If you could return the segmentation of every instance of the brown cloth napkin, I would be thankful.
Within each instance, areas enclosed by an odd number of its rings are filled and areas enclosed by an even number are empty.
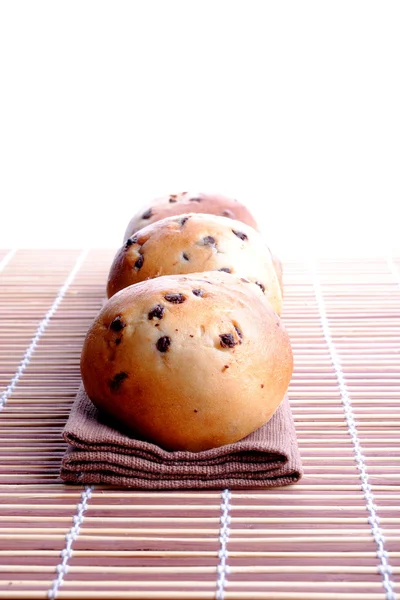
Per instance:
[[[190,489],[272,487],[296,483],[302,475],[302,468],[297,443],[293,420],[287,396],[270,421],[247,437],[233,444],[197,453],[182,451],[170,452],[148,442],[128,436],[106,424],[82,387],[79,391],[63,433],[64,438],[70,445],[62,460],[61,478],[68,482],[91,484],[109,484],[121,487],[158,490],[173,489]]]

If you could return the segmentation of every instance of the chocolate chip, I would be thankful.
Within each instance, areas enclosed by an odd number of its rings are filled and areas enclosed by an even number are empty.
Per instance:
[[[235,325],[234,326],[234,327],[241,341],[243,339],[243,335],[240,329]]]
[[[192,339],[194,336],[193,334],[189,334],[189,335]]]
[[[179,293],[173,293],[171,294],[167,294],[164,296],[165,300],[172,303],[177,304],[183,303],[186,299],[186,298],[183,294]]]
[[[257,281],[254,283],[259,286],[263,293],[265,292],[265,287],[261,282]]]
[[[168,349],[171,343],[171,339],[167,336],[162,336],[164,337],[159,338],[156,344],[157,349],[161,352],[163,353],[167,352]]]
[[[120,331],[126,326],[124,322],[121,317],[122,316],[118,316],[114,318],[110,325],[110,329],[111,329],[116,332],[118,332]]]
[[[188,261],[190,260],[188,255],[185,253],[183,253],[182,256],[184,260]]]
[[[264,388],[264,384],[261,384],[260,387],[263,388]]]
[[[173,194],[170,194],[169,198],[169,202],[172,203],[173,203],[177,202],[177,195]]]
[[[152,209],[150,208],[142,214],[142,219],[150,219],[153,214]]]
[[[221,372],[225,372],[229,367],[229,365],[224,365],[224,366],[221,370]]]
[[[226,348],[233,348],[236,344],[236,343],[232,334],[230,333],[226,333],[228,334],[220,334],[220,343],[221,347]]]
[[[121,372],[116,374],[109,384],[112,391],[118,391],[120,388],[122,383],[128,376],[129,375],[125,372]]]
[[[137,237],[130,237],[132,238],[128,238],[127,242],[126,240],[125,248],[129,248],[132,245],[136,243],[137,243]]]
[[[185,224],[189,219],[189,217],[185,217],[181,219],[180,222],[181,226],[184,226]]]
[[[207,236],[203,238],[203,243],[204,245],[215,246],[216,242],[215,238],[211,236]]]
[[[202,200],[201,198],[197,197],[192,197],[194,198],[190,198],[189,201],[192,202],[199,202],[199,204]]]
[[[118,338],[115,340],[116,345],[119,345],[121,343],[122,339],[122,337]]]
[[[197,413],[199,411],[196,409],[194,409],[194,413]]]
[[[177,199],[175,198],[170,197],[169,199],[169,203],[176,203],[177,201]]]
[[[148,319],[151,320],[154,318],[161,319],[163,318],[164,310],[165,310],[163,306],[161,304],[157,304],[148,314]]]
[[[219,269],[219,271],[229,273],[231,273],[231,269],[226,267]]]
[[[231,231],[239,238],[244,241],[246,241],[248,240],[248,236],[244,233],[240,231],[234,230]]]
[[[142,255],[140,255],[136,261],[134,265],[135,268],[139,270],[143,265],[144,261],[144,256]]]
[[[195,296],[200,297],[204,296],[204,291],[200,289],[193,289],[192,292]]]

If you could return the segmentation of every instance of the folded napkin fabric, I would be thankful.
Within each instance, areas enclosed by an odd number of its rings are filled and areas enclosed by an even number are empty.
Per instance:
[[[88,484],[110,484],[114,486],[156,490],[177,489],[207,489],[273,487],[296,483],[302,475],[302,469],[291,410],[287,396],[269,422],[245,438],[235,443],[196,453],[184,451],[167,451],[155,445],[122,432],[110,425],[97,410],[81,386],[62,435],[69,445],[62,461],[61,478],[68,482]]]

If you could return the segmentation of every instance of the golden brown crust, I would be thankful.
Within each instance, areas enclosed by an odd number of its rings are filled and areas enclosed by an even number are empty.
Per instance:
[[[196,214],[191,213],[160,220],[140,230],[130,237],[117,254],[111,267],[108,279],[107,291],[108,297],[128,286],[148,279],[165,275],[224,270],[232,274],[244,277],[259,285],[264,292],[276,312],[281,314],[282,302],[281,293],[271,254],[261,235],[251,227],[232,219],[206,214]]]
[[[138,230],[161,219],[171,216],[175,216],[187,213],[204,213],[217,215],[235,219],[257,229],[257,224],[248,209],[242,204],[236,200],[218,194],[214,194],[198,192],[185,192],[177,194],[171,194],[154,200],[145,207],[132,218],[125,232],[124,241],[134,234]]]
[[[169,450],[187,450],[195,452],[237,441],[264,424],[274,413],[286,393],[292,372],[293,361],[289,338],[280,320],[258,287],[226,273],[207,272],[199,274],[160,277],[126,288],[112,297],[95,320],[86,337],[81,358],[81,372],[86,391],[96,406],[131,430]]]

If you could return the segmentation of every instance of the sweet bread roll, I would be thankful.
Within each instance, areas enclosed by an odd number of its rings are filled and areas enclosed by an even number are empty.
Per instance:
[[[256,222],[247,208],[242,204],[236,200],[217,194],[183,192],[178,194],[172,194],[154,200],[145,207],[131,219],[124,236],[124,241],[133,235],[135,232],[149,224],[169,216],[174,216],[189,213],[204,213],[217,215],[235,219],[257,229]]]
[[[220,195],[214,194],[183,192],[184,193],[174,194],[155,199],[146,206],[141,209],[131,220],[126,230],[124,237],[124,242],[137,231],[147,225],[169,216],[175,216],[187,213],[201,213],[217,215],[235,219],[244,223],[258,230],[257,223],[247,208],[242,204],[236,200]],[[283,286],[282,265],[279,259],[276,255],[272,254],[272,258],[283,297]]]
[[[164,275],[190,273],[208,271],[223,271],[244,277],[257,284],[265,294],[276,312],[280,314],[282,306],[281,292],[270,252],[260,234],[251,227],[233,219],[206,214],[189,213],[160,220],[140,230],[130,237],[118,252],[111,267],[108,279],[107,290],[108,297],[128,286],[147,279]]]
[[[281,322],[258,286],[224,273],[207,272],[199,274],[166,276],[142,282],[124,289],[109,300],[89,330],[82,351],[81,370],[84,386],[93,403],[106,415],[110,416],[132,432],[168,450],[186,450],[195,452],[235,442],[261,426],[272,416],[284,397],[291,377],[293,364],[289,338]]]

